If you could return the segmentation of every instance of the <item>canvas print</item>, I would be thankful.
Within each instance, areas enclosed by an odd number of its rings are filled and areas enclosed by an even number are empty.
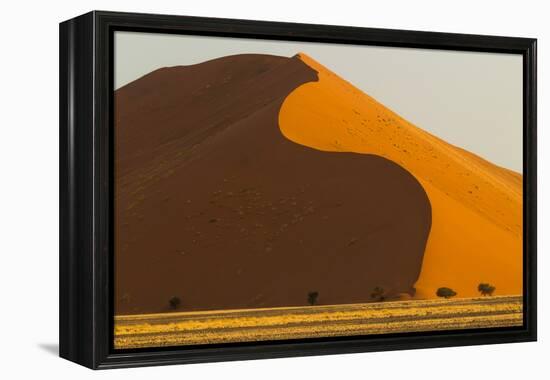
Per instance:
[[[522,56],[518,55],[195,36],[116,32],[114,39],[114,282],[114,347],[118,349],[194,345],[523,326],[522,213]]]

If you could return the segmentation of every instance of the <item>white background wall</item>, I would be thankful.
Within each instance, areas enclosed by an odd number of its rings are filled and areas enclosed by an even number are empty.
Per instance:
[[[411,379],[545,379],[550,375],[549,355],[550,349],[548,325],[549,282],[543,277],[550,274],[547,257],[549,246],[548,233],[550,210],[546,198],[550,173],[550,136],[545,126],[548,107],[550,31],[546,1],[409,1],[313,1],[221,1],[107,0],[53,1],[20,1],[3,2],[1,23],[0,92],[1,99],[0,116],[0,301],[0,377],[7,379],[30,378],[82,379],[91,378],[128,379],[165,379],[176,378],[199,379],[286,379],[310,378],[347,380],[352,378]],[[539,41],[539,291],[539,342],[535,343],[437,349],[301,358],[104,371],[95,373],[56,357],[58,329],[58,55],[58,22],[93,9],[128,11],[359,26],[433,31],[537,37]]]

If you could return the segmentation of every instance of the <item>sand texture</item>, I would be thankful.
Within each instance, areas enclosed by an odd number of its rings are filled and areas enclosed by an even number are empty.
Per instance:
[[[319,305],[361,303],[378,300],[372,294],[374,288],[382,287],[384,299],[392,299],[404,293],[414,294],[413,288],[422,269],[422,262],[432,222],[432,209],[421,178],[413,176],[405,165],[374,152],[328,152],[312,144],[285,137],[288,129],[297,130],[298,124],[288,124],[297,95],[308,107],[337,111],[321,97],[317,105],[308,103],[309,94],[299,95],[311,85],[324,86],[324,76],[297,57],[289,58],[261,55],[237,55],[195,65],[166,68],[155,71],[117,90],[115,97],[116,154],[115,223],[115,314],[137,314],[179,311],[307,306],[309,292],[319,292],[315,302]],[[303,121],[302,129],[323,132],[324,123],[310,120],[311,108],[306,108],[296,121]],[[180,301],[170,305],[169,300],[175,297]],[[339,129],[330,140],[337,139]],[[363,141],[356,135],[358,145]]]
[[[478,296],[477,285],[482,282],[488,282],[496,286],[496,294],[522,294],[522,175],[497,166],[471,153],[451,145],[413,125],[368,95],[358,89],[305,54],[299,54],[300,58],[318,73],[318,81],[305,83],[290,94],[283,104],[279,117],[281,131],[289,139],[300,144],[329,152],[355,152],[379,155],[399,164],[417,178],[427,193],[432,207],[432,226],[419,278],[416,284],[417,298],[434,298],[437,288],[444,286],[454,289],[460,297]]]

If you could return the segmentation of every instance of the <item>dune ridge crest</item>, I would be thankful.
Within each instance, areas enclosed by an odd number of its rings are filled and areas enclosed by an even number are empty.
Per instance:
[[[416,178],[396,163],[380,156],[352,153],[328,153],[293,142],[282,135],[279,128],[279,112],[284,99],[302,83],[317,81],[317,72],[297,58],[252,54],[243,54],[212,60],[199,65],[159,69],[116,91],[115,96],[115,245],[115,315],[143,314],[182,311],[244,309],[374,302],[380,297],[390,299],[413,293],[412,287],[418,278],[431,224],[431,208],[426,192]],[[371,292],[378,287],[384,291],[373,296]]]
[[[434,298],[437,287],[448,286],[456,290],[460,297],[476,296],[479,282],[493,282],[499,294],[521,294],[522,288],[522,175],[498,166],[474,154],[452,145],[417,127],[337,75],[303,52],[296,56],[318,73],[319,81],[302,84],[285,99],[279,114],[279,125],[282,134],[294,142],[324,151],[354,152],[380,155],[399,164],[415,176],[425,189],[432,205],[432,228],[425,254],[421,273],[416,285],[418,298]]]

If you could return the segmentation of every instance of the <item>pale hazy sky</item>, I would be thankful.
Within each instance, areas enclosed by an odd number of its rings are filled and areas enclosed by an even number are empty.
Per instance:
[[[115,32],[115,89],[120,87],[160,67],[195,64],[226,55],[254,53],[291,56],[299,52],[305,53],[417,126],[451,143],[474,153],[498,165],[522,173],[522,55],[399,48],[300,42],[159,34],[155,33]]]

